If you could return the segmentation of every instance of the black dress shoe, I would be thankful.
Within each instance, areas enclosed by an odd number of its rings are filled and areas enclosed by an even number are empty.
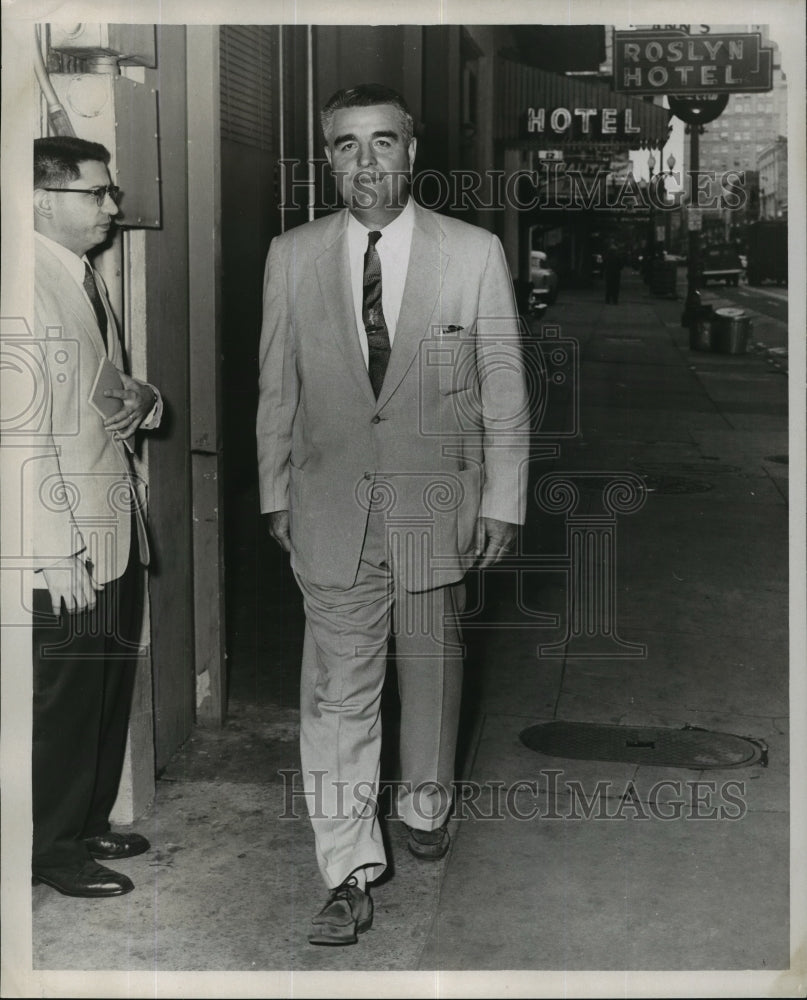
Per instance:
[[[315,929],[309,937],[310,944],[325,945],[347,945],[356,943],[358,935],[371,927],[373,918],[373,904],[370,896],[358,887],[355,878],[351,876],[337,888],[330,891],[325,907],[312,919]]]
[[[65,895],[79,897],[108,897],[126,894],[135,888],[129,877],[88,860],[80,869],[71,869],[46,868],[33,870],[32,884],[45,883]]]
[[[92,857],[103,860],[116,860],[140,855],[150,849],[149,841],[144,837],[136,833],[126,834],[107,832],[100,835],[82,839]]]
[[[438,860],[446,854],[450,845],[450,836],[446,825],[437,829],[430,831],[419,830],[411,827],[407,827],[409,833],[407,845],[410,852],[420,860]]]

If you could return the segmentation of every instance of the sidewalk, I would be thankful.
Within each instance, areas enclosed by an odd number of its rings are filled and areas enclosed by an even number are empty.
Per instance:
[[[324,899],[304,805],[290,800],[279,771],[297,768],[296,692],[301,616],[288,572],[247,537],[229,603],[236,629],[230,718],[222,732],[197,731],[158,782],[156,804],[137,827],[154,845],[150,853],[117,865],[137,883],[130,895],[100,902],[69,900],[42,886],[34,889],[34,965],[44,969],[213,970],[504,970],[781,969],[789,967],[787,379],[760,355],[690,354],[687,331],[678,326],[682,303],[652,298],[636,276],[627,275],[618,307],[601,302],[601,289],[562,294],[543,322],[580,347],[580,434],[551,459],[536,457],[532,474],[633,474],[649,489],[643,508],[616,519],[616,635],[625,643],[646,645],[646,657],[539,655],[537,648],[564,640],[568,591],[562,572],[536,568],[519,576],[511,569],[486,578],[484,609],[468,628],[467,708],[459,763],[462,777],[481,786],[474,813],[452,820],[453,847],[445,860],[427,866],[408,856],[402,824],[389,822],[392,874],[373,889],[375,924],[355,947],[331,950],[307,945],[307,926]],[[765,741],[769,765],[719,772],[549,758],[519,742],[522,729],[552,719],[634,725],[699,726]],[[668,803],[680,789],[692,814],[690,781],[716,781],[710,802],[733,814],[722,783],[742,782],[735,819],[655,818],[662,778]],[[537,562],[564,549],[564,518],[539,511],[533,501],[522,555]],[[568,783],[577,781],[589,799],[604,781],[606,809],[621,819],[577,818]],[[514,791],[503,819],[480,819],[494,804],[495,781]],[[558,625],[537,627],[535,614],[557,614]],[[280,976],[274,989],[290,993],[290,979]],[[547,772],[562,771],[552,792]]]

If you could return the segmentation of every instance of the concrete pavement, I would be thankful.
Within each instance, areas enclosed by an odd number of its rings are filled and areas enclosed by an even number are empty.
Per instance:
[[[307,945],[307,924],[324,899],[303,804],[290,795],[288,771],[298,767],[296,690],[302,617],[289,573],[246,516],[237,564],[230,563],[232,646],[231,716],[222,732],[198,730],[159,780],[155,807],[136,826],[154,845],[150,853],[117,865],[136,882],[136,892],[112,901],[72,901],[42,886],[33,889],[34,966],[41,969],[174,971],[439,970],[781,970],[789,967],[787,378],[759,353],[731,356],[693,353],[678,323],[682,302],[652,298],[637,277],[627,275],[619,305],[605,305],[600,288],[562,295],[535,332],[572,341],[579,352],[579,378],[560,384],[545,418],[560,428],[572,409],[578,434],[563,440],[556,458],[541,457],[537,438],[531,483],[551,473],[582,483],[588,514],[596,513],[596,492],[609,476],[642,482],[647,490],[642,508],[616,517],[606,558],[613,562],[613,630],[583,651],[566,646],[570,582],[550,557],[563,553],[567,516],[540,508],[533,491],[520,572],[510,568],[471,583],[480,611],[468,624],[467,694],[459,766],[473,807],[457,810],[451,853],[441,862],[423,865],[408,855],[401,823],[386,824],[393,870],[373,891],[376,923],[354,948],[328,949]],[[548,720],[707,728],[754,738],[768,746],[767,766],[709,771],[550,757],[530,750],[518,739],[523,728]],[[304,984],[285,975],[263,979],[265,993],[297,994]],[[417,993],[450,995],[449,980],[424,977]],[[579,815],[583,798],[602,807],[603,817]],[[386,729],[394,733],[394,690]],[[318,995],[340,992],[331,978]]]

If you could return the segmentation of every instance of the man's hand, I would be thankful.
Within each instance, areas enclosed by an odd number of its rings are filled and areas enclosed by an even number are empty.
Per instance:
[[[268,513],[269,521],[269,530],[270,534],[283,550],[290,553],[291,551],[291,545],[289,527],[289,514],[288,510],[280,510]]]
[[[482,561],[478,564],[478,568],[483,569],[498,562],[503,556],[513,551],[518,533],[518,525],[488,517],[479,517],[477,521],[477,541],[475,552],[477,558],[482,556]]]
[[[68,613],[76,613],[95,608],[96,602],[96,591],[103,591],[103,585],[96,582],[92,576],[91,570],[79,554],[64,559],[47,568],[42,570],[51,599],[54,616],[60,616],[62,600]]]
[[[150,386],[135,379],[123,372],[119,372],[124,388],[105,390],[104,395],[122,400],[123,405],[117,413],[104,420],[104,427],[117,438],[123,440],[132,436],[155,405],[157,398]]]

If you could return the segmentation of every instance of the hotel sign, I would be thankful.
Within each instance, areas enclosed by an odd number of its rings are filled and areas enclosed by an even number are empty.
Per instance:
[[[614,90],[634,94],[684,94],[714,91],[729,92],[768,91],[772,89],[773,49],[762,47],[760,33],[687,35],[681,32],[642,31],[614,31]]]
[[[628,107],[621,109],[613,107],[531,107],[527,110],[525,124],[528,135],[558,137],[589,140],[617,139],[627,139],[641,132],[641,128],[633,122],[633,109]]]

